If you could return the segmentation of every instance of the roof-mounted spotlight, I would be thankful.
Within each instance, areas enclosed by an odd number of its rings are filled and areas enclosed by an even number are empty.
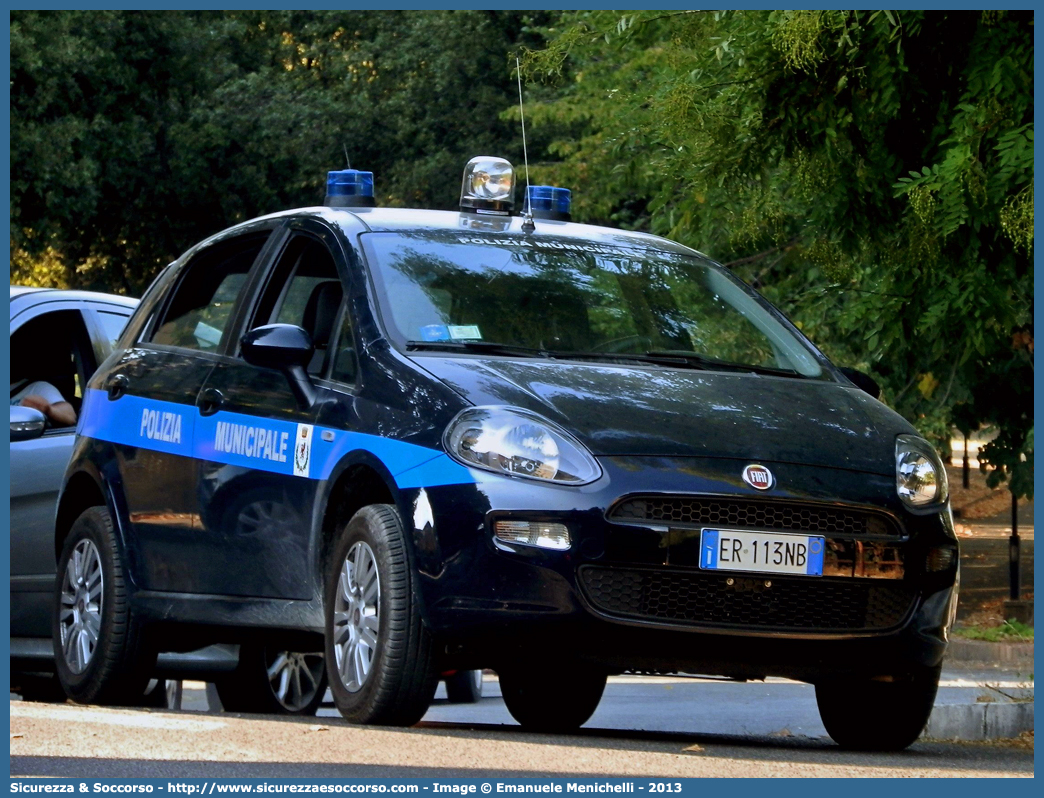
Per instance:
[[[530,214],[537,219],[571,221],[571,190],[562,187],[534,185],[527,187],[526,200],[523,210],[523,216]]]
[[[375,207],[373,183],[373,172],[347,169],[328,172],[327,191],[324,204],[331,207]]]
[[[483,214],[510,215],[514,205],[514,171],[512,165],[503,158],[488,156],[480,156],[470,160],[464,170],[460,202],[461,210]]]

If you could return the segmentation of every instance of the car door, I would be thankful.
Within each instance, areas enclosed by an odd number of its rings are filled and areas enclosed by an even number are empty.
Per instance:
[[[206,566],[201,578],[206,593],[310,599],[312,582],[309,541],[317,478],[312,472],[310,454],[317,406],[305,407],[298,402],[284,373],[246,364],[235,346],[211,371],[200,394],[201,418],[196,428],[197,447],[204,459],[200,464],[199,485],[203,530],[194,540],[195,558]],[[312,336],[317,349],[308,370],[313,379],[322,376],[328,368],[335,327],[343,306],[343,276],[347,275],[340,246],[332,232],[316,220],[294,220],[257,289],[254,305],[241,320],[240,334],[263,324],[284,323],[304,327]]]
[[[11,636],[45,637],[50,635],[50,605],[54,588],[55,561],[53,544],[55,507],[65,468],[70,458],[76,427],[47,427],[40,437],[10,443],[10,477]],[[97,359],[84,317],[82,302],[56,299],[54,293],[39,294],[40,302],[18,309],[11,320],[11,389],[40,380],[52,384],[76,410],[80,411],[84,385],[96,367]]]
[[[270,223],[214,241],[189,256],[159,308],[134,345],[122,351],[120,358],[108,361],[88,399],[88,415],[81,427],[81,435],[113,442],[129,519],[131,549],[145,590],[199,593],[201,584],[198,574],[207,567],[193,559],[193,544],[200,527],[200,504],[196,491],[199,466],[193,447],[193,431],[200,414],[195,404],[201,388],[225,347],[241,297],[247,294],[252,271],[277,225]]]

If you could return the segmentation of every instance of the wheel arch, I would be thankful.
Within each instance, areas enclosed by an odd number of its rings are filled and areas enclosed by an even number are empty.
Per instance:
[[[63,489],[57,506],[55,524],[54,547],[55,563],[59,559],[64,543],[76,519],[87,509],[94,506],[106,506],[117,525],[117,533],[120,537],[119,525],[110,500],[107,489],[99,475],[83,468],[69,476]]]
[[[126,497],[122,495],[122,482],[116,452],[111,445],[91,439],[78,437],[64,478],[55,513],[54,538],[54,556],[57,563],[66,539],[75,521],[84,510],[92,506],[104,506],[110,514],[117,542],[126,558],[127,578],[131,585],[139,585],[136,567],[137,556],[130,533],[130,518]]]
[[[361,507],[376,504],[389,504],[397,508],[403,523],[408,555],[412,564],[414,560],[410,530],[406,527],[408,516],[404,514],[403,498],[394,478],[382,461],[370,452],[359,450],[347,454],[338,464],[330,476],[323,500],[319,505],[323,510],[318,529],[319,533],[315,551],[320,590],[324,584],[331,554],[336,541],[337,533]]]

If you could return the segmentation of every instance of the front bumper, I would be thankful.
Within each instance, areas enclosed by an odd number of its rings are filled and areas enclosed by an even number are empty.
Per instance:
[[[890,675],[941,662],[956,603],[956,544],[948,511],[912,514],[897,499],[891,477],[814,467],[766,463],[778,477],[772,491],[755,491],[739,479],[745,462],[715,459],[602,457],[603,478],[577,489],[493,476],[477,483],[410,491],[404,497],[407,527],[412,517],[416,563],[429,620],[440,640],[444,657],[454,667],[482,667],[529,658],[580,658],[616,671],[698,672],[749,678],[775,675],[814,681],[828,674]],[[825,577],[787,577],[701,571],[697,563],[700,516],[620,517],[620,504],[633,497],[715,498],[727,506],[785,508],[786,520],[763,514],[731,516],[730,526],[823,533],[841,554]],[[573,543],[567,552],[508,544],[493,538],[493,523],[502,517],[566,523]],[[868,578],[860,567],[844,561],[845,551],[880,550],[902,563],[902,578]],[[953,547],[952,567],[931,573],[925,565],[929,549]],[[850,519],[875,519],[860,529]]]

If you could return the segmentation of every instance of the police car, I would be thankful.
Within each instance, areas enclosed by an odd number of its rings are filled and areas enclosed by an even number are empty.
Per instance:
[[[594,713],[609,674],[690,672],[752,680],[777,675],[814,683],[824,724],[837,743],[857,748],[902,748],[918,737],[931,710],[956,601],[957,550],[942,463],[911,425],[854,384],[757,293],[700,253],[660,237],[571,223],[567,189],[530,186],[520,215],[514,210],[513,167],[503,159],[482,157],[466,167],[459,213],[375,207],[371,172],[331,171],[325,205],[267,216],[232,227],[189,250],[155,279],[110,357],[90,381],[57,515],[58,588],[53,633],[62,685],[79,702],[116,702],[146,677],[157,653],[228,642],[271,651],[322,651],[338,711],[352,722],[409,725],[424,716],[440,674],[457,669],[495,668],[508,710],[525,728],[556,731],[576,729]],[[302,664],[294,679],[319,679]]]

